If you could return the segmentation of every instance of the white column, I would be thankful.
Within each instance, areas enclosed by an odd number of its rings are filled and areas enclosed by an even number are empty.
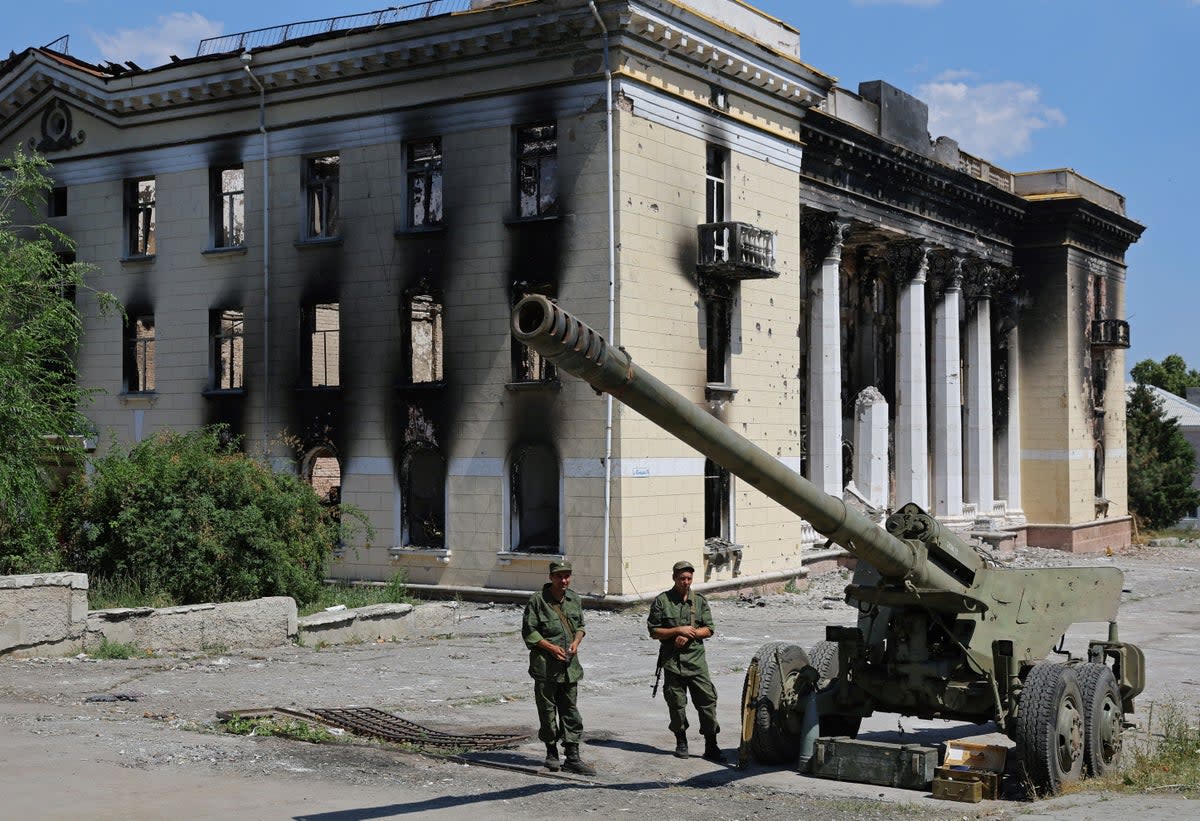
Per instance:
[[[1007,349],[1007,408],[1008,412],[1007,427],[1001,434],[1002,448],[996,455],[1000,466],[998,477],[1001,484],[1000,490],[1006,502],[1006,511],[1010,519],[1022,517],[1021,482],[1021,450],[1020,446],[1021,432],[1019,364],[1019,343],[1018,330],[1014,328],[1008,332]]]
[[[882,512],[887,509],[889,484],[888,475],[888,406],[886,400],[877,388],[869,386],[861,391],[855,402],[854,456],[853,477],[855,486],[871,506]]]
[[[923,262],[917,275],[901,289],[898,297],[897,362],[896,378],[897,396],[895,443],[896,461],[896,501],[898,505],[911,502],[929,510],[928,406],[926,350],[925,302],[926,266]]]
[[[978,517],[991,516],[994,505],[994,460],[990,300],[982,296],[976,302],[967,323],[965,344],[967,369],[965,464],[967,500],[975,503]]]
[[[932,378],[933,394],[932,420],[934,449],[933,488],[933,512],[938,517],[956,517],[962,515],[962,415],[960,355],[961,274],[955,273],[934,313],[933,368]]]
[[[837,222],[833,234],[833,242],[816,275],[812,277],[812,320],[810,336],[809,377],[810,405],[810,480],[822,490],[838,498],[842,498],[842,442],[840,299],[840,267],[842,244],[849,223]]]

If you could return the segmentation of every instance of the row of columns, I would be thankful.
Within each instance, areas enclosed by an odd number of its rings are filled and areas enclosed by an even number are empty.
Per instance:
[[[931,249],[918,240],[902,240],[888,246],[887,255],[897,286],[895,467],[896,503],[913,502],[943,518],[962,518],[972,504],[975,516],[992,516],[998,491],[1004,494],[1010,514],[1020,509],[1019,407],[1016,329],[1008,332],[1008,429],[1000,432],[1000,488],[996,488],[996,433],[993,428],[992,386],[991,303],[985,266],[972,271],[970,305],[964,330],[964,258]],[[838,497],[842,496],[842,379],[839,281],[843,244],[849,232],[849,221],[823,214],[805,217],[806,268],[810,275],[809,438],[809,478],[823,490]],[[932,264],[936,267],[941,297],[935,302],[931,339],[932,351],[927,351],[926,294]],[[960,364],[966,364],[965,395]]]

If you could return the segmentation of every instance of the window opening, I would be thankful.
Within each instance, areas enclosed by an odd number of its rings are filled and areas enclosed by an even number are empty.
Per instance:
[[[212,321],[212,359],[214,376],[213,387],[217,390],[236,390],[244,388],[244,313],[240,310],[214,310]]]
[[[340,303],[326,303],[311,305],[307,312],[307,335],[310,353],[309,361],[310,387],[335,387],[340,385]]]
[[[445,460],[434,447],[420,446],[413,449],[406,457],[402,474],[403,514],[402,545],[410,547],[439,549],[445,547]]]
[[[731,473],[711,460],[706,458],[704,480],[704,538],[731,541]]]
[[[60,217],[68,215],[68,187],[54,187],[48,194],[47,204],[48,208],[47,213],[49,217]]]
[[[311,486],[324,504],[341,504],[341,476],[340,463],[332,449],[326,446],[321,446],[312,451],[307,460],[307,465],[303,479]]]
[[[557,457],[549,447],[544,445],[529,445],[520,448],[511,463],[510,483],[511,503],[511,529],[510,542],[512,551],[536,553],[560,553],[559,522],[559,471]]]
[[[339,209],[338,205],[339,189],[340,159],[339,155],[333,154],[306,159],[305,168],[305,181],[307,212],[306,230],[308,239],[325,239],[334,238],[338,235],[339,223]]]
[[[132,393],[154,392],[156,383],[155,346],[155,323],[154,316],[149,314],[132,317],[126,329],[126,392]]]
[[[557,144],[557,128],[554,123],[517,128],[517,167],[518,213],[521,218],[553,216],[558,213]]]
[[[408,329],[406,359],[410,384],[441,382],[443,378],[443,306],[436,295],[428,293],[413,293],[408,296],[406,315]]]
[[[155,229],[156,225],[155,205],[156,185],[154,177],[127,182],[127,204],[128,256],[150,256],[156,253]]]
[[[442,153],[440,137],[414,142],[408,144],[407,165],[408,214],[411,228],[440,226],[443,222],[442,179]]]
[[[731,385],[730,363],[731,311],[731,299],[727,296],[710,292],[705,294],[706,324],[706,356],[707,366],[706,381],[710,384]]]
[[[245,183],[244,170],[240,165],[216,169],[213,174],[212,186],[214,225],[214,248],[230,248],[243,246],[245,242]]]

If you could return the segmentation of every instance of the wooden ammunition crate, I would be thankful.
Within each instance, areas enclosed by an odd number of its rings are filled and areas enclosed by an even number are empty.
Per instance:
[[[940,780],[944,782],[979,783],[981,786],[981,798],[991,800],[998,798],[1001,778],[1001,774],[990,770],[968,769],[942,766],[935,769],[934,785]]]
[[[812,764],[812,774],[818,777],[912,789],[926,789],[933,778],[938,759],[937,748],[915,745],[905,745],[857,740],[844,737],[817,738]]]
[[[977,803],[981,801],[983,796],[983,785],[981,781],[951,780],[939,777],[935,777],[932,782],[932,794],[934,798],[971,803]]]

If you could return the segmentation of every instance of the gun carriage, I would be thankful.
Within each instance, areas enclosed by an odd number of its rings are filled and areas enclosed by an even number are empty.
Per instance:
[[[541,295],[524,297],[512,311],[512,334],[562,370],[611,395],[807,521],[822,535],[860,559],[845,599],[859,610],[857,626],[827,626],[826,639],[807,651],[793,643],[775,642],[761,647],[748,666],[743,692],[744,748],[761,763],[808,762],[817,735],[855,736],[863,718],[877,711],[981,723],[993,722],[1015,742],[1018,759],[1038,793],[1053,793],[1084,774],[1103,775],[1119,767],[1124,723],[1144,685],[1144,657],[1138,646],[1118,640],[1117,615],[1124,575],[1115,568],[1071,567],[1020,569],[999,566],[914,504],[903,505],[880,526],[841,499],[829,495],[635,364],[627,353]],[[1086,659],[1062,652],[1061,641],[1072,624],[1107,622],[1107,636],[1089,640]],[[1046,660],[1057,647],[1062,660]]]

